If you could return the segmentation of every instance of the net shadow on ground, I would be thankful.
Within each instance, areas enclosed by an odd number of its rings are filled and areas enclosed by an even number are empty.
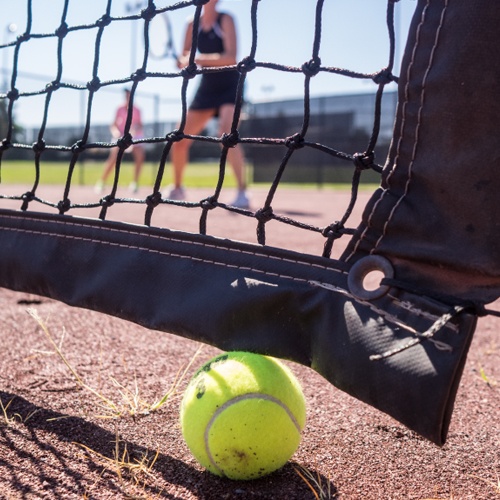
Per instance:
[[[113,470],[113,463],[118,464],[116,443],[117,435],[83,418],[62,413],[39,406],[16,394],[0,391],[0,401],[10,403],[7,411],[12,419],[10,425],[0,427],[0,438],[4,446],[9,449],[9,460],[0,459],[0,463],[3,473],[0,482],[9,491],[24,495],[42,495],[50,492],[60,498],[67,498],[76,495],[85,495],[97,486],[92,484],[92,476],[83,474],[80,463],[84,461],[88,472],[98,474],[100,486],[109,494],[123,495],[124,484],[116,484],[120,474]],[[127,458],[132,464],[139,464],[146,456],[154,465],[154,472],[159,473],[169,485],[179,487],[193,494],[201,494],[200,498],[245,498],[245,494],[262,498],[285,498],[281,494],[284,488],[295,492],[296,496],[287,494],[287,498],[307,499],[315,497],[304,480],[300,477],[294,464],[290,462],[278,471],[260,480],[249,481],[231,481],[197,469],[184,461],[179,460],[164,452],[155,452],[131,440],[118,438],[120,454],[125,450]],[[160,495],[164,498],[181,498],[174,494],[164,493],[162,486],[153,484],[147,478],[137,479],[136,486],[146,494]],[[315,480],[334,494],[336,487],[329,480],[318,473],[314,473]],[[124,469],[121,473],[125,482],[135,483],[136,479]],[[59,482],[57,469],[64,470],[65,480]],[[25,464],[20,471],[19,463]]]

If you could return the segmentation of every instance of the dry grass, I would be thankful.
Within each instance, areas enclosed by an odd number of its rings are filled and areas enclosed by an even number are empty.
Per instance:
[[[202,350],[202,345],[197,351],[186,366],[178,371],[172,383],[169,388],[163,395],[153,402],[147,402],[140,395],[136,378],[133,388],[126,387],[114,378],[110,376],[110,381],[115,393],[117,393],[117,398],[111,398],[104,396],[102,392],[97,390],[85,382],[68,360],[61,350],[62,340],[58,345],[48,327],[35,309],[28,309],[27,311],[38,323],[50,343],[54,353],[60,358],[79,387],[83,389],[95,397],[99,401],[99,405],[102,412],[96,416],[100,418],[114,419],[126,416],[138,417],[149,415],[163,407],[177,392],[179,387],[185,378],[192,365]],[[64,338],[65,332],[63,328],[63,333],[61,339]]]
[[[495,387],[497,384],[497,383],[494,379],[487,375],[483,367],[480,366],[479,369],[479,373],[481,378],[487,385],[491,387]]]
[[[313,494],[316,500],[328,500],[337,498],[336,492],[331,490],[331,482],[328,478],[325,482],[318,472],[315,473],[301,465],[293,467],[298,476],[304,481]]]
[[[500,497],[500,478],[497,473],[496,479],[497,477],[496,482],[488,479],[482,478],[476,475],[472,475],[469,477],[473,477],[481,481],[486,483],[492,490],[495,495],[496,496]]]
[[[65,366],[69,374],[79,387],[96,400],[97,408],[95,418],[113,419],[116,421],[115,434],[115,444],[112,458],[108,457],[83,444],[75,443],[80,449],[84,450],[87,456],[102,466],[102,471],[96,483],[85,491],[84,498],[93,498],[92,489],[97,488],[101,477],[106,473],[110,473],[116,476],[123,494],[128,499],[143,499],[150,498],[146,490],[152,487],[155,481],[153,468],[159,455],[159,450],[153,453],[146,451],[139,458],[131,456],[125,442],[121,440],[118,425],[121,419],[128,417],[143,417],[159,410],[167,404],[177,392],[191,367],[203,348],[198,349],[187,365],[178,371],[168,390],[157,399],[152,402],[146,401],[140,394],[139,388],[135,376],[133,387],[127,387],[114,378],[109,376],[110,385],[106,388],[117,397],[106,397],[98,390],[89,385],[70,363],[62,350],[62,340],[65,335],[64,328],[59,344],[55,341],[51,331],[35,309],[28,309],[28,313],[34,318],[44,333],[51,346],[51,351],[36,351],[45,355],[51,355],[56,354]],[[4,406],[0,399],[3,418],[8,426],[15,418],[25,422],[32,414],[23,420],[17,413],[11,417],[8,413],[8,408],[11,402]]]
[[[0,397],[0,408],[2,412],[3,423],[7,426],[9,426],[16,422],[16,421],[24,424],[28,422],[31,417],[36,414],[40,410],[35,410],[31,412],[25,417],[24,417],[17,412],[11,415],[9,414],[8,409],[14,399],[14,398],[10,399],[8,403],[4,405]]]
[[[128,450],[126,443],[122,443],[118,431],[116,431],[115,444],[113,457],[107,457],[82,444],[74,443],[83,449],[87,455],[98,462],[103,467],[101,477],[106,471],[117,476],[122,490],[128,499],[143,499],[148,497],[145,489],[149,486],[149,482],[154,481],[153,467],[159,455],[159,449],[154,454],[148,451],[144,452],[140,458],[132,458]],[[86,497],[88,498],[92,488],[86,490]]]

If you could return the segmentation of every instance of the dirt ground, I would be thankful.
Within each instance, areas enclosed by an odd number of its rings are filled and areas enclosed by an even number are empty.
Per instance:
[[[339,391],[308,367],[287,363],[302,383],[307,402],[307,423],[299,449],[286,466],[268,477],[250,482],[231,481],[211,475],[196,463],[182,440],[178,417],[181,392],[197,367],[220,351],[162,332],[147,330],[137,325],[91,311],[73,308],[46,298],[0,289],[0,340],[3,346],[0,362],[0,498],[5,499],[253,499],[461,499],[479,500],[500,499],[500,318],[481,318],[473,341],[456,402],[447,443],[441,449],[413,433],[389,417]],[[328,224],[329,203],[346,203],[349,193],[324,190],[310,190],[306,196],[291,189],[275,201],[279,212],[317,226]],[[322,246],[322,236],[312,233],[310,238],[295,236],[295,230],[284,229],[270,236],[272,244],[318,254]],[[215,234],[224,227],[233,238],[254,241],[255,226],[240,224],[234,214],[214,215],[209,226]],[[178,375],[192,360],[192,364],[165,404],[155,411],[152,405],[169,391]],[[179,219],[172,209],[157,219],[158,226]],[[266,194],[257,189],[252,192],[252,205],[261,204]],[[35,309],[55,343],[54,347],[47,334],[29,311]],[[130,222],[140,222],[140,215],[130,213]],[[360,213],[358,208],[353,217],[353,228]],[[81,190],[82,199],[91,194]]]

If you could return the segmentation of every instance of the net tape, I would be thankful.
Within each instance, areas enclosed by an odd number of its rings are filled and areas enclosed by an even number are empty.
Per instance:
[[[32,0],[27,0],[27,21],[24,33],[11,43],[0,45],[0,48],[14,47],[14,53],[8,93],[0,95],[0,99],[5,101],[7,113],[7,132],[0,145],[0,174],[6,150],[17,149],[32,149],[35,173],[31,190],[16,195],[0,193],[0,199],[21,201],[21,210],[31,209],[38,203],[54,209],[61,215],[81,208],[99,208],[99,218],[106,219],[109,207],[118,204],[140,204],[145,206],[143,220],[146,227],[151,225],[153,213],[159,205],[167,204],[200,209],[199,234],[207,234],[207,222],[211,209],[224,209],[256,220],[257,243],[266,245],[266,224],[272,220],[322,234],[325,239],[323,257],[330,257],[335,240],[355,230],[345,226],[356,203],[362,171],[371,169],[379,173],[383,170],[375,161],[375,149],[380,131],[381,105],[385,87],[398,79],[393,74],[395,51],[394,11],[397,0],[387,0],[386,19],[389,48],[386,66],[374,73],[363,73],[343,68],[322,66],[320,55],[322,30],[326,26],[322,17],[324,0],[316,1],[314,36],[311,58],[299,67],[255,60],[259,28],[257,17],[258,9],[263,0],[254,0],[248,3],[252,36],[250,52],[233,66],[216,68],[198,67],[194,62],[198,28],[204,0],[183,1],[158,9],[151,0],[140,13],[119,17],[111,17],[112,0],[108,0],[105,14],[92,24],[69,26],[66,21],[70,0],[65,0],[60,26],[52,33],[32,33]],[[352,165],[352,183],[350,201],[344,213],[325,227],[319,227],[273,212],[273,201],[283,175],[294,153],[301,148],[312,148]],[[132,110],[130,105],[123,136],[111,143],[89,141],[94,96],[104,87],[130,85],[132,105],[139,85],[148,78],[181,79],[182,83],[179,97],[182,107],[179,127],[160,137],[133,138],[130,132]],[[342,152],[333,145],[308,141],[308,128],[310,123],[311,81],[318,73],[327,73],[348,78],[371,80],[375,83],[373,127],[368,144],[360,145],[360,152]],[[248,73],[258,68],[263,68],[304,75],[303,121],[299,131],[289,137],[242,137],[238,129],[243,107],[243,89]],[[220,196],[224,182],[228,151],[237,144],[255,144],[272,147],[285,146],[286,150],[270,185],[263,205],[255,211],[237,208],[221,202]],[[175,201],[164,197],[160,191],[172,143],[185,139],[215,143],[221,145],[219,177],[211,195],[197,202]],[[230,132],[219,137],[203,135],[192,136],[184,133],[188,105],[187,91],[195,76],[208,72],[227,71],[233,69],[239,71],[239,83],[235,108]],[[181,70],[161,73],[148,71],[149,45],[149,26],[155,16],[175,10],[194,7],[193,42],[188,66]],[[144,50],[141,65],[133,74],[125,78],[102,81],[99,76],[100,48],[104,32],[112,23],[128,20],[142,24]],[[75,168],[81,155],[89,149],[105,149],[118,148],[113,184],[108,195],[89,203],[74,203],[71,199],[71,190],[75,175]],[[52,96],[63,87],[86,92],[86,115],[84,129],[80,139],[70,146],[46,144],[45,136]],[[143,199],[117,197],[120,172],[125,151],[133,144],[161,144],[162,148],[151,193]],[[57,73],[54,79],[37,91],[23,92],[16,87],[18,76],[18,65],[23,45],[40,38],[57,39]],[[66,82],[62,78],[64,42],[73,32],[98,29],[95,39],[93,72],[85,86]],[[44,111],[36,140],[33,144],[13,143],[15,124],[13,119],[17,100],[36,95],[45,95]],[[61,199],[56,201],[44,199],[38,194],[43,154],[50,150],[68,153],[67,177]]]

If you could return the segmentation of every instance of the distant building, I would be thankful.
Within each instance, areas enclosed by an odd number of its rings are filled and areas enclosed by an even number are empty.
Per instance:
[[[346,95],[333,95],[310,98],[310,112],[314,119],[312,120],[313,126],[322,121],[317,117],[344,117],[348,116],[352,118],[345,124],[350,128],[350,132],[361,131],[371,134],[373,126],[375,99],[375,93],[362,93]],[[266,119],[280,117],[302,117],[304,113],[304,99],[294,99],[293,100],[271,101],[261,102],[248,105],[248,118],[255,119]],[[388,141],[392,136],[392,131],[397,101],[397,93],[393,91],[387,91],[382,100],[380,138]]]
[[[374,127],[375,105],[375,93],[367,94],[337,95],[310,98],[310,117],[304,140],[311,145],[294,151],[287,165],[285,177],[288,182],[310,182],[320,184],[327,182],[346,182],[352,177],[353,163],[349,158],[356,153],[366,152]],[[291,138],[302,130],[304,119],[304,99],[273,101],[249,105],[246,119],[241,125],[241,136],[246,137]],[[265,141],[254,141],[245,145],[246,155],[253,163],[253,176],[255,181],[269,182],[273,180],[288,150],[285,145],[270,145]],[[385,161],[392,136],[397,102],[397,93],[393,91],[384,94],[381,104],[380,126],[375,153],[375,163],[382,165]],[[363,180],[372,181],[378,180],[378,174],[368,171],[363,176]]]

